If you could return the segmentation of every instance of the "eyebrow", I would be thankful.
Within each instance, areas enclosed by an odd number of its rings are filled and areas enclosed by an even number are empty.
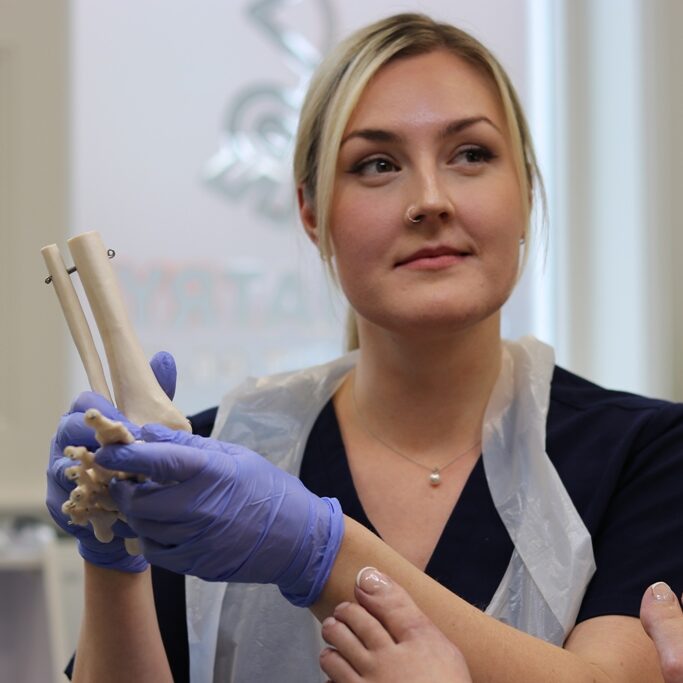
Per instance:
[[[399,143],[404,141],[404,137],[391,131],[382,129],[365,128],[353,131],[343,138],[340,146],[342,146],[349,140],[355,138],[359,138],[370,141],[381,142]],[[444,139],[478,123],[486,123],[490,125],[500,133],[500,128],[487,117],[482,115],[460,119],[450,122],[439,131],[438,136],[440,139]]]

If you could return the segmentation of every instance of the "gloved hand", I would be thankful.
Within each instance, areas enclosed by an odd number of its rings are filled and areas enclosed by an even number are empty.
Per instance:
[[[76,484],[66,476],[66,469],[72,467],[77,463],[64,456],[64,447],[69,446],[85,446],[93,453],[101,446],[95,439],[95,433],[84,421],[84,413],[90,408],[96,408],[107,418],[123,422],[135,437],[139,439],[140,427],[129,422],[106,398],[93,392],[84,392],[76,398],[68,413],[61,418],[57,432],[51,441],[50,456],[47,472],[47,486],[46,505],[53,519],[59,527],[77,539],[79,552],[84,559],[97,566],[131,572],[142,572],[148,565],[143,556],[130,556],[124,546],[123,538],[134,537],[134,533],[127,524],[117,521],[112,527],[115,537],[110,543],[102,543],[95,538],[91,524],[85,527],[71,523],[69,517],[62,512],[62,507]],[[172,398],[175,388],[176,371],[174,360],[170,354],[161,351],[153,357],[150,364],[163,390]]]
[[[145,557],[152,563],[176,572],[213,580],[277,584],[285,597],[296,606],[308,606],[317,599],[328,577],[343,537],[343,515],[337,499],[320,498],[308,491],[300,481],[252,451],[240,446],[168,429],[160,425],[145,425],[140,432],[143,443],[107,445],[97,453],[96,462],[104,467],[144,475],[150,479],[141,483],[131,480],[113,481],[109,491],[141,541]]]

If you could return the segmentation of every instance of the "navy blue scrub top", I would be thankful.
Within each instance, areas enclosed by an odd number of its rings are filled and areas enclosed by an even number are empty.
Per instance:
[[[641,598],[646,587],[658,580],[666,581],[678,595],[683,589],[683,405],[604,389],[558,367],[553,376],[547,428],[547,451],[593,540],[597,571],[587,590],[578,617],[578,622],[601,615],[638,615]],[[481,458],[473,470],[426,568],[426,573],[473,605],[485,610],[508,566],[513,545],[492,503]],[[300,476],[304,484],[317,495],[339,498],[344,513],[373,530],[355,491],[332,401],[324,407],[313,427],[306,446]],[[155,599],[165,646],[176,682],[190,680],[183,577],[153,567]],[[208,437],[216,417],[216,407],[190,418],[195,432]]]

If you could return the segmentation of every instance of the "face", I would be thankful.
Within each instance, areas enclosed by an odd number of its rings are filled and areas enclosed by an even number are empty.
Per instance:
[[[517,278],[520,238],[524,235],[525,213],[504,114],[494,85],[472,65],[446,51],[438,51],[395,61],[382,68],[367,86],[347,126],[339,153],[330,222],[334,261],[341,285],[358,318],[359,331],[381,329],[401,333],[433,331],[451,333],[498,315]]]

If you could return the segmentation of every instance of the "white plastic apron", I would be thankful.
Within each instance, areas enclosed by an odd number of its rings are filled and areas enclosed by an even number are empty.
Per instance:
[[[515,546],[511,561],[486,613],[515,627],[561,646],[574,624],[585,590],[595,570],[591,538],[545,451],[545,431],[554,361],[553,350],[530,336],[515,342],[504,342],[502,368],[486,410],[482,438],[483,463],[493,501]],[[282,683],[304,683],[327,680],[318,667],[318,656],[323,645],[318,622],[308,610],[291,606],[273,585],[209,583],[193,577],[186,577],[187,613],[192,683],[256,683],[276,680]],[[298,474],[311,426],[357,358],[353,352],[327,365],[246,382],[221,402],[213,437],[250,447],[290,473]]]

